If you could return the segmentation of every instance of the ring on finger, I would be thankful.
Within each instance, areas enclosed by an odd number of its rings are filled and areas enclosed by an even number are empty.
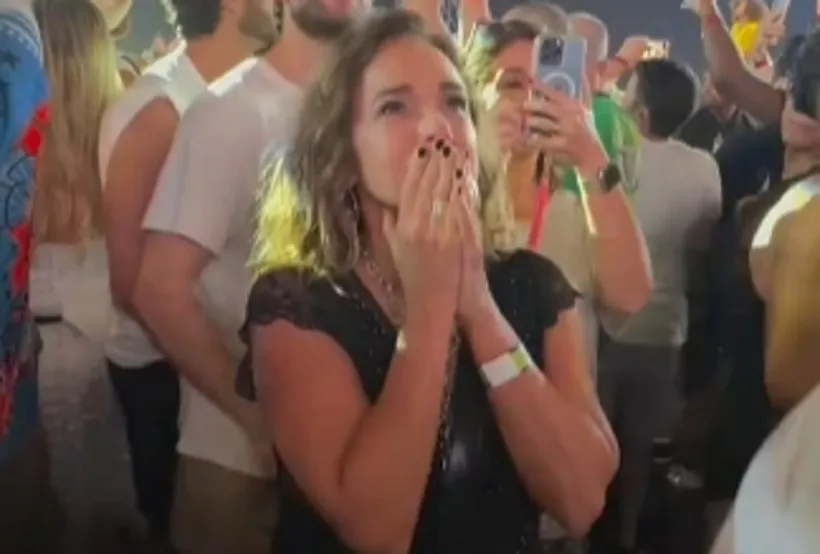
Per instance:
[[[444,214],[445,208],[445,203],[440,200],[434,200],[431,207],[431,218],[436,219],[440,218]]]

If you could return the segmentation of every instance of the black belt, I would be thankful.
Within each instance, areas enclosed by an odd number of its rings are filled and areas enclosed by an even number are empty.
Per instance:
[[[63,322],[63,318],[59,315],[50,315],[46,316],[35,316],[34,319],[36,325],[41,326],[45,326],[59,324]]]

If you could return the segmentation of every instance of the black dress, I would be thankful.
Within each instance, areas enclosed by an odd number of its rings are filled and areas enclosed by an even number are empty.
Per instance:
[[[522,486],[494,418],[483,383],[466,341],[462,341],[452,385],[452,393],[444,416],[412,544],[412,554],[450,554],[460,552],[475,554],[533,554],[538,552],[539,511]],[[380,395],[395,346],[397,332],[354,272],[332,279],[318,278],[294,271],[282,270],[262,276],[254,286],[249,300],[247,326],[264,325],[283,318],[300,327],[322,331],[337,341],[353,360],[364,390],[372,402]],[[555,324],[558,313],[573,306],[576,294],[553,263],[527,251],[518,251],[488,262],[487,275],[495,301],[539,366],[543,367],[543,331]],[[279,554],[345,554],[354,552],[342,544],[331,529],[306,500],[285,466],[280,468],[281,512],[273,540],[273,551]],[[249,366],[242,365],[238,383],[240,393],[253,397]]]

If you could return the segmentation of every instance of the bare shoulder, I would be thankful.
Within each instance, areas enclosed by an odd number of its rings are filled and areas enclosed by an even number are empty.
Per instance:
[[[784,217],[776,226],[773,232],[773,244],[778,251],[785,251],[810,255],[814,252],[817,242],[820,237],[820,198],[813,198],[797,211]]]

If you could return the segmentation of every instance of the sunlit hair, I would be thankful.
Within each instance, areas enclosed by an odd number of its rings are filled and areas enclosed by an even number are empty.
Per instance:
[[[456,67],[460,67],[456,46],[448,38],[430,33],[421,18],[402,9],[386,12],[375,12],[356,23],[340,37],[318,81],[307,90],[293,144],[281,162],[273,169],[260,201],[257,238],[252,259],[255,270],[262,273],[281,267],[301,267],[322,274],[341,274],[351,269],[358,261],[364,247],[364,227],[359,213],[356,186],[362,179],[353,140],[355,97],[365,71],[385,46],[402,38],[410,37],[425,41],[445,55]],[[479,188],[484,199],[489,195],[489,183],[482,175],[479,179]],[[487,239],[488,245],[494,247],[493,240]],[[485,227],[485,235],[493,233]]]
[[[38,159],[33,215],[34,234],[37,240],[45,242],[78,242],[102,233],[101,182],[98,166],[98,134],[103,113],[121,91],[122,85],[118,72],[116,50],[102,14],[89,0],[60,0],[36,3],[35,13],[42,35],[46,66],[50,81],[52,121],[44,136],[44,143]]]

